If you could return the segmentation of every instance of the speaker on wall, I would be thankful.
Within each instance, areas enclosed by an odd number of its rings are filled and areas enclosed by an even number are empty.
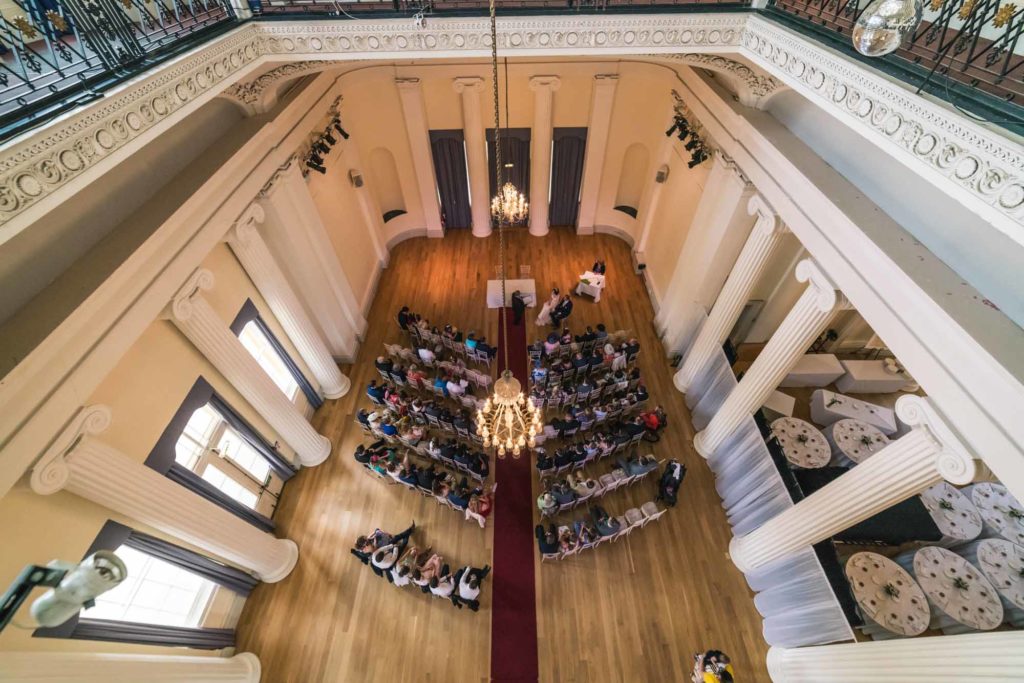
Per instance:
[[[359,188],[363,186],[363,179],[361,174],[358,170],[354,169],[350,169],[349,174],[350,181],[354,187]]]

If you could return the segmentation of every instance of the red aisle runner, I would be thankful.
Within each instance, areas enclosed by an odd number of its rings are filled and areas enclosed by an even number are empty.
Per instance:
[[[500,484],[495,498],[492,603],[491,679],[495,681],[536,681],[538,677],[537,634],[534,578],[535,542],[532,521],[532,462],[529,453],[524,453],[518,460],[509,456],[497,460],[496,481]],[[519,326],[512,324],[512,310],[502,307],[499,314],[499,337],[507,315],[509,369],[527,391],[528,362],[525,314]],[[499,348],[498,361],[499,377],[504,368],[504,350]]]

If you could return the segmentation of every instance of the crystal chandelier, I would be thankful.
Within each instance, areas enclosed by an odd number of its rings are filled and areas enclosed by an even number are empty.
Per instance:
[[[519,457],[524,447],[535,447],[535,437],[540,428],[540,412],[531,399],[524,396],[520,382],[509,371],[507,322],[506,316],[502,329],[502,348],[505,369],[494,385],[494,391],[476,415],[476,434],[482,437],[484,448],[495,448],[500,459],[510,453],[515,458]],[[495,134],[495,179],[500,190],[491,203],[491,211],[498,227],[502,302],[506,302],[506,267],[505,226],[526,219],[528,206],[525,198],[511,182],[504,182],[502,159],[495,8],[495,0],[490,0],[490,18]],[[506,124],[507,120],[507,67],[506,63]]]
[[[497,195],[493,197],[491,204],[491,213],[493,218],[500,223],[509,224],[514,224],[524,220],[528,213],[528,204],[523,194],[510,182],[506,182],[500,189]]]

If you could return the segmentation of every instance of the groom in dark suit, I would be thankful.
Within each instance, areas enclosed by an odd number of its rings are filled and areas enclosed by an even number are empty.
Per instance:
[[[563,297],[551,312],[551,326],[556,328],[560,326],[562,321],[568,317],[571,313],[573,308],[573,303],[568,295],[563,295]]]

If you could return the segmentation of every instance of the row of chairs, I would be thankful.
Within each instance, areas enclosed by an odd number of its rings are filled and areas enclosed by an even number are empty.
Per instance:
[[[530,383],[535,386],[541,386],[556,385],[568,380],[582,379],[598,372],[616,371],[623,370],[632,365],[637,361],[640,352],[638,351],[627,356],[618,356],[611,362],[604,362],[600,364],[590,365],[559,371],[549,369],[544,375],[539,377],[531,372]]]
[[[363,431],[377,439],[382,439],[391,445],[404,447],[424,457],[430,458],[444,465],[456,470],[480,483],[486,479],[479,474],[472,471],[469,467],[455,461],[431,454],[427,448],[428,439],[423,439],[417,443],[413,443],[401,437],[390,436],[369,428],[356,421]],[[471,439],[467,430],[462,430],[465,434],[464,439],[467,443],[471,443],[475,446],[482,448],[482,439],[473,434],[475,438]],[[436,421],[432,426],[440,427],[440,423]],[[456,435],[463,436],[460,432],[452,432]]]
[[[444,360],[427,361],[420,357],[415,349],[401,346],[402,345],[384,343],[385,351],[392,358],[400,360],[408,365],[416,364],[425,367],[438,369],[447,374],[464,377],[473,384],[485,389],[493,383],[493,378],[489,375],[467,367],[459,362],[455,362]]]
[[[576,391],[569,393],[563,393],[557,396],[547,397],[530,396],[535,406],[548,410],[571,406],[593,405],[599,403],[602,398],[609,398],[617,393],[633,391],[639,386],[640,380],[639,379],[609,383],[601,387],[594,387],[589,390],[580,391],[577,384]]]
[[[569,550],[552,553],[542,553],[542,562],[562,560],[581,554],[586,550],[592,550],[605,543],[614,542],[623,537],[627,536],[634,530],[643,528],[648,524],[658,520],[667,510],[658,508],[654,501],[648,501],[639,508],[632,508],[626,511],[624,515],[617,518],[621,529],[613,535],[600,537],[589,544],[583,544]]]
[[[586,433],[600,424],[613,423],[625,416],[634,415],[646,405],[649,398],[626,407],[618,406],[605,414],[603,418],[588,418],[584,415],[579,418],[579,426],[566,429],[558,430],[550,423],[546,425],[542,434],[545,439],[560,438],[570,438],[580,433]]]
[[[625,475],[620,469],[601,475],[596,481],[598,485],[594,490],[584,496],[580,496],[573,501],[561,505],[549,511],[541,511],[542,518],[551,517],[562,512],[568,511],[585,504],[589,501],[605,496],[620,488],[626,487],[645,479],[658,469],[653,469],[642,474],[636,475]],[[658,460],[659,470],[664,461]]]
[[[610,343],[617,346],[629,338],[630,330],[618,330],[601,339],[597,339],[585,342],[577,342],[563,343],[545,356],[549,358],[559,357],[567,358],[579,353],[592,353],[595,348]],[[541,339],[533,342],[530,346],[530,354],[532,361],[542,357],[545,340]]]
[[[592,463],[600,460],[626,451],[638,445],[643,439],[644,432],[632,437],[629,441],[617,443],[606,450],[586,457],[584,460],[567,464],[559,467],[553,467],[542,470],[538,468],[538,473],[542,476],[560,475],[570,471],[582,469]]]
[[[383,480],[389,485],[398,485],[409,491],[418,493],[425,498],[433,499],[436,504],[441,507],[445,507],[464,515],[465,513],[465,507],[457,505],[446,498],[434,495],[433,491],[425,488],[418,485],[410,484],[381,473],[374,469],[369,465],[362,465],[372,476],[378,479]],[[479,523],[474,520],[467,520],[477,524]]]
[[[433,350],[439,345],[448,350],[455,355],[484,365],[489,369],[493,360],[491,356],[484,352],[469,348],[464,342],[456,342],[445,335],[435,334],[430,331],[411,324],[406,330],[414,346],[425,346]]]

